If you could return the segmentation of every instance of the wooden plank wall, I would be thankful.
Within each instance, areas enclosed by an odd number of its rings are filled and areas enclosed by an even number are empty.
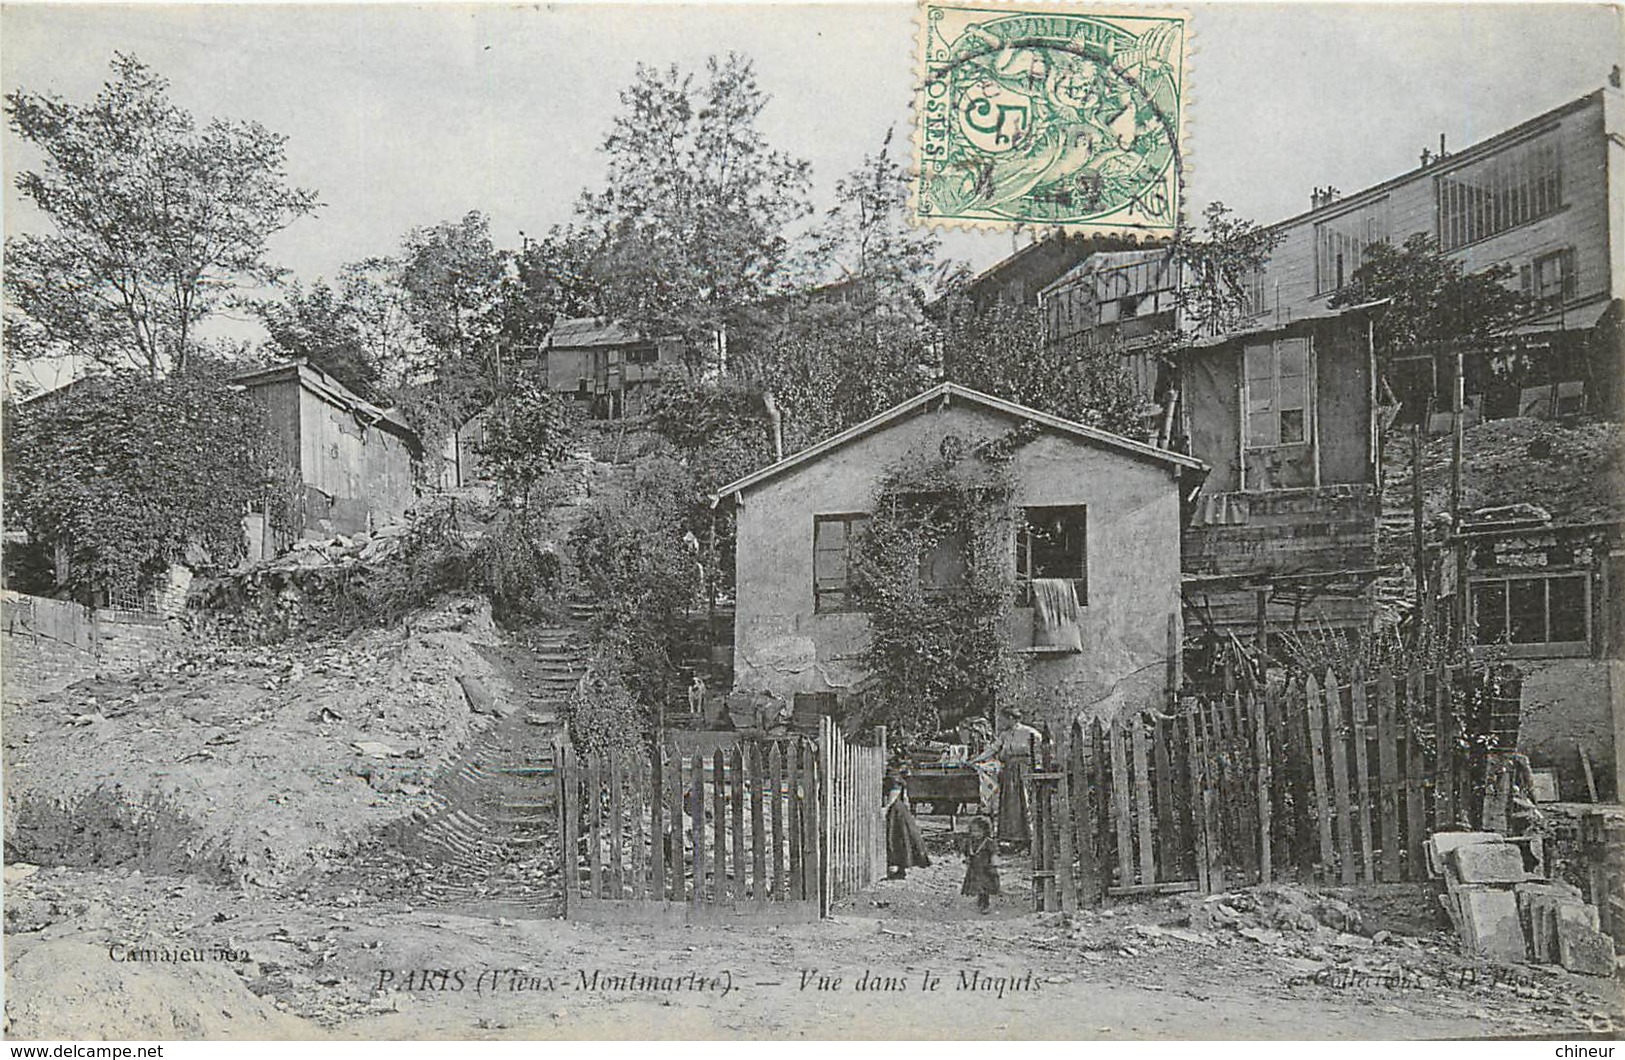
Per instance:
[[[1179,698],[1172,715],[1152,712],[1076,725],[1050,748],[1054,782],[1039,786],[1042,864],[1036,896],[1041,909],[1096,903],[1106,896],[1188,889],[1216,892],[1229,887],[1283,879],[1335,884],[1426,879],[1421,843],[1432,830],[1483,820],[1486,792],[1469,790],[1468,778],[1483,774],[1483,763],[1471,760],[1481,742],[1462,737],[1477,722],[1471,705],[1490,685],[1487,671],[1441,668],[1400,673],[1306,674],[1264,690],[1238,688],[1233,674],[1222,691]]]

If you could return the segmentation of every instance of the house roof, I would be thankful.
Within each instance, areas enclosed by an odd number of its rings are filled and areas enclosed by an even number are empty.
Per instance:
[[[1252,322],[1241,328],[1218,335],[1197,338],[1189,344],[1188,349],[1205,349],[1223,345],[1237,340],[1271,332],[1281,331],[1299,323],[1334,319],[1347,315],[1366,312],[1387,304],[1392,300],[1384,298],[1354,305],[1334,308],[1315,308],[1294,314],[1290,319],[1282,321],[1264,320]]]
[[[1140,458],[1161,462],[1178,469],[1206,473],[1209,466],[1194,457],[1160,448],[1020,405],[950,382],[939,384],[861,423],[722,487],[711,498],[714,507],[725,497],[738,495],[836,449],[875,432],[938,401],[959,401],[1032,422],[1051,430]]]
[[[551,348],[562,347],[575,348],[631,345],[644,341],[637,331],[612,320],[596,317],[563,318],[556,321],[543,343],[544,347]]]
[[[420,448],[421,440],[396,409],[385,409],[361,398],[328,373],[303,358],[279,363],[236,376],[232,381],[238,385],[250,388],[297,380],[304,387],[336,406],[375,426],[388,430]]]

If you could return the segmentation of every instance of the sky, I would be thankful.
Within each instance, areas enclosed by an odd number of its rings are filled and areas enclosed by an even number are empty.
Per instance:
[[[761,85],[773,97],[760,122],[772,145],[811,161],[817,203],[893,129],[908,143],[916,10],[909,3],[656,5],[330,4],[292,6],[51,3],[0,7],[0,85],[89,100],[105,80],[113,51],[131,52],[170,80],[172,98],[201,117],[256,120],[285,136],[292,182],[317,190],[324,207],[273,238],[272,259],[305,281],[332,276],[344,262],[394,251],[406,230],[482,210],[500,246],[568,220],[579,192],[603,179],[602,142],[638,63],[700,68],[708,55],[738,51],[753,58]],[[1190,204],[1196,212],[1213,199],[1263,223],[1307,210],[1311,188],[1331,183],[1348,193],[1413,168],[1423,147],[1465,146],[1601,86],[1625,50],[1619,8],[1559,2],[1520,4],[1188,4],[1194,37],[1185,149]],[[42,230],[42,218],[13,190],[14,175],[37,157],[8,129],[3,142],[5,232]],[[1027,239],[1010,233],[953,231],[945,236],[944,253],[985,268]]]

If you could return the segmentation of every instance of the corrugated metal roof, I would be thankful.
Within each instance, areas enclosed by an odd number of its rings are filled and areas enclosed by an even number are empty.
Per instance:
[[[638,332],[619,323],[605,318],[585,317],[558,319],[550,331],[544,345],[550,348],[564,347],[573,348],[627,345],[644,341]]]

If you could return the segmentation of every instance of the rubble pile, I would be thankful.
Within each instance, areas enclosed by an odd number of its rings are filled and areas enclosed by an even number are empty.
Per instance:
[[[1426,844],[1430,875],[1444,886],[1439,899],[1466,949],[1503,960],[1555,964],[1582,974],[1611,977],[1617,972],[1613,939],[1601,931],[1598,910],[1584,900],[1579,889],[1561,880],[1547,879],[1538,847],[1526,854],[1525,845],[1493,832],[1436,832]]]

